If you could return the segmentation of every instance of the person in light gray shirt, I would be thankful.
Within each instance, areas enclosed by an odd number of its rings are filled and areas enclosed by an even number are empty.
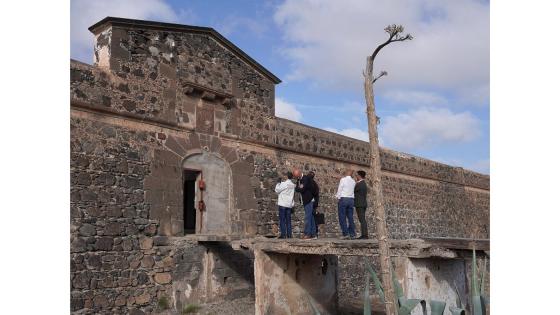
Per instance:
[[[280,234],[279,238],[292,238],[291,219],[291,211],[294,205],[293,199],[296,185],[292,181],[292,172],[287,172],[281,176],[278,180],[278,182],[275,187],[275,191],[278,195],[279,220],[280,230]]]
[[[354,194],[355,182],[353,178],[352,179],[353,170],[348,169],[345,173],[345,177],[340,180],[336,196],[338,200],[338,213],[339,223],[342,231],[342,235],[341,239],[354,239],[356,236],[355,231],[355,227],[353,219],[354,203]]]

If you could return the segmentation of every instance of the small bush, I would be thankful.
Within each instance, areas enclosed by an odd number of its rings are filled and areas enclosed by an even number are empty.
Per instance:
[[[197,313],[200,308],[201,307],[195,304],[189,304],[185,306],[182,311],[182,314],[190,314]]]
[[[169,309],[169,302],[167,298],[168,297],[163,296],[159,298],[158,303],[158,308],[162,310],[166,310]]]

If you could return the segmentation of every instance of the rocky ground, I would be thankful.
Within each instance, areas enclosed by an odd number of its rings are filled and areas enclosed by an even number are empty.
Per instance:
[[[254,297],[250,296],[229,301],[225,300],[218,302],[210,304],[203,305],[196,314],[205,315],[232,314],[239,315],[251,315],[255,314],[255,302]]]

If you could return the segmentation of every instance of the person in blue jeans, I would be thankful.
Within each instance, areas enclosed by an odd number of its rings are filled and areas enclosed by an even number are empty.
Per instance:
[[[295,190],[301,194],[302,202],[304,209],[305,213],[304,220],[304,234],[302,239],[317,239],[317,228],[315,223],[314,214],[313,216],[314,211],[315,193],[317,185],[314,181],[313,176],[308,175],[304,176],[302,175],[301,171],[297,170],[294,172],[297,173],[298,179]]]
[[[355,182],[352,177],[353,171],[349,169],[345,172],[345,176],[340,180],[338,189],[336,195],[337,200],[338,198],[338,215],[340,227],[341,227],[342,235],[341,239],[354,239],[356,236],[355,231],[355,227],[353,219],[354,203],[354,194]]]
[[[284,174],[283,173],[281,178],[278,179],[278,182],[275,187],[275,191],[278,195],[279,218],[280,234],[279,238],[292,238],[291,219],[291,212],[294,205],[293,196],[294,198],[295,184],[291,181],[292,177],[292,173],[288,172]]]

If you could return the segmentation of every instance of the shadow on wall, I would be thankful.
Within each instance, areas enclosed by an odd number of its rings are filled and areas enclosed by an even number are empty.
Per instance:
[[[203,244],[206,248],[212,252],[225,266],[233,271],[244,280],[254,286],[254,269],[253,267],[254,259],[252,251],[238,251],[233,249],[229,243],[225,242],[208,242]],[[225,278],[224,283],[228,281]]]

